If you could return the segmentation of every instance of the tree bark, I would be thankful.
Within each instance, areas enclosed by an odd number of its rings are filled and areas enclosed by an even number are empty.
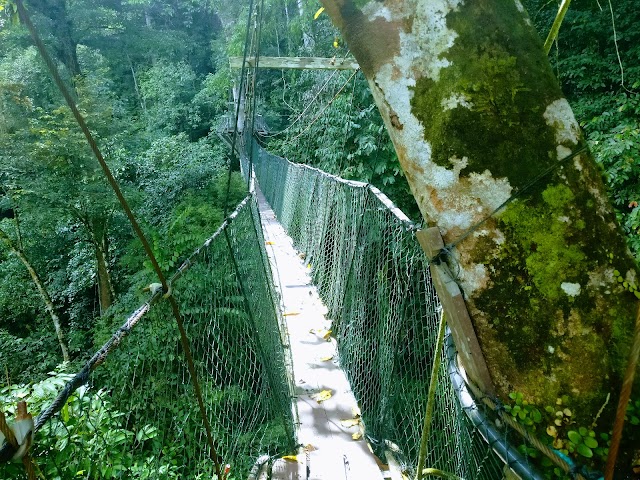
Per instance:
[[[341,32],[366,76],[420,210],[428,224],[437,226],[450,249],[445,258],[460,285],[497,392],[503,397],[515,390],[539,406],[554,405],[558,396],[569,395],[571,408],[578,419],[593,420],[609,392],[616,397],[630,346],[637,299],[638,270],[614,217],[597,165],[586,150],[570,158],[585,145],[580,128],[551,71],[540,40],[519,0],[402,0],[398,1],[320,0]]]
[[[45,308],[51,317],[61,350],[64,361],[69,361],[70,357],[64,334],[61,325],[60,320],[55,310],[55,308],[46,288],[41,280],[39,276],[22,250],[16,246],[9,236],[4,231],[0,230],[0,238],[14,255],[18,257],[28,271],[45,305]]]
[[[106,225],[101,228],[92,229],[91,233],[96,257],[97,267],[97,277],[100,311],[102,316],[112,304],[115,295],[109,270],[108,259],[109,246]]]
[[[77,47],[78,43],[74,35],[72,23],[67,12],[65,0],[32,0],[28,4],[39,13],[50,20],[49,27],[56,41],[52,45],[52,47],[57,59],[63,63],[73,77],[81,75],[81,69],[78,61],[77,52]]]

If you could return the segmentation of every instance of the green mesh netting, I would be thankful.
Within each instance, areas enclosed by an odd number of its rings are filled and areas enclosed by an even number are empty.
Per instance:
[[[304,165],[294,164],[254,145],[253,163],[260,189],[294,242],[312,268],[312,277],[327,308],[337,342],[341,366],[346,373],[360,407],[367,437],[379,455],[390,449],[400,456],[406,470],[413,475],[417,460],[438,323],[439,303],[430,279],[427,260],[414,235],[415,226],[377,189],[359,182],[346,181]],[[497,440],[507,443],[511,433],[498,429],[487,444],[485,431],[470,420],[464,409],[484,410],[481,405],[463,406],[459,401],[460,389],[452,385],[449,363],[445,359],[440,375],[426,466],[453,473],[465,479],[497,480],[503,477],[504,464],[491,446]],[[506,460],[511,464],[518,461],[511,457]]]
[[[232,467],[228,478],[245,479],[257,456],[288,453],[295,446],[293,414],[291,408],[292,385],[288,375],[280,333],[280,319],[260,227],[255,197],[250,197],[230,222],[190,258],[190,266],[175,282],[173,292],[180,305],[218,455]],[[180,343],[180,338],[168,301],[155,304],[92,375],[87,385],[78,387],[59,413],[43,424],[36,436],[33,456],[47,480],[79,478],[174,479],[212,478],[214,470],[202,420]],[[38,403],[44,408],[71,376],[58,375],[35,386],[38,391],[4,389],[0,394],[1,406],[10,413],[14,399],[26,391],[31,411],[38,413]],[[0,478],[24,478],[23,467],[1,464]]]

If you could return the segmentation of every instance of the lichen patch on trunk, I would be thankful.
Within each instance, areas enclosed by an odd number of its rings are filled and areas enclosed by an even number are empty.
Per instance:
[[[454,30],[449,28],[447,24],[447,16],[465,2],[461,0],[417,0],[415,10],[415,18],[411,35],[419,50],[420,55],[415,57],[415,64],[421,71],[420,73],[435,81],[439,80],[440,70],[449,66],[451,62],[445,55],[453,45],[458,35]]]
[[[443,110],[453,110],[454,108],[461,107],[469,109],[473,109],[473,104],[469,100],[467,96],[463,94],[453,94],[448,97],[443,99],[441,103]]]
[[[557,143],[565,146],[569,145],[573,146],[577,145],[580,137],[580,128],[576,120],[569,104],[566,99],[562,98],[554,101],[548,105],[543,115],[548,125],[555,130],[555,139]]]

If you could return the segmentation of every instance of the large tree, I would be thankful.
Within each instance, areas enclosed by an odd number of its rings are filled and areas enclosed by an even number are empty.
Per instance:
[[[616,399],[628,355],[637,305],[638,269],[627,248],[606,195],[600,172],[584,146],[582,134],[549,66],[541,42],[519,0],[408,0],[396,1],[322,0],[324,7],[345,38],[367,78],[419,207],[428,224],[438,227],[446,245],[456,245],[443,255],[461,288],[495,388],[503,397],[515,390],[539,405],[554,405],[556,398],[567,394],[579,417],[593,420],[609,393]],[[616,405],[612,400],[605,411],[611,415]]]

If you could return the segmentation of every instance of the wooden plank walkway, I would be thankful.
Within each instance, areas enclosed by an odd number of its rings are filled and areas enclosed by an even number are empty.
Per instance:
[[[296,386],[297,408],[299,417],[298,440],[303,446],[294,460],[278,460],[274,463],[271,479],[279,480],[382,480],[383,476],[364,439],[358,437],[362,428],[359,424],[357,406],[346,377],[338,365],[335,341],[324,334],[331,328],[330,322],[325,318],[326,308],[318,297],[317,290],[311,283],[310,272],[259,190],[258,197],[267,250],[276,286],[281,293],[293,360],[293,372]],[[268,478],[265,470],[257,477],[262,480]],[[323,392],[331,397],[322,400]]]

